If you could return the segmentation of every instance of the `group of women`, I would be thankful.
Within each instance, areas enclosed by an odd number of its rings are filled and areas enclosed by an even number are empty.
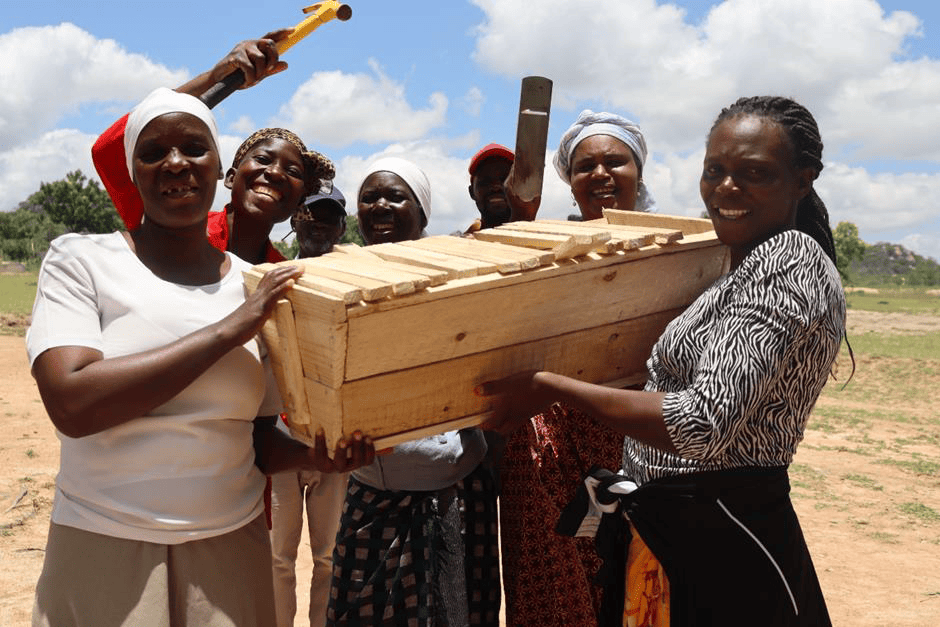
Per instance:
[[[825,603],[788,496],[787,468],[844,336],[844,304],[826,208],[812,187],[822,168],[822,141],[811,113],[786,97],[745,98],[721,112],[708,136],[700,188],[718,236],[730,249],[732,269],[669,325],[653,349],[644,390],[612,390],[543,371],[483,385],[497,409],[489,426],[509,438],[499,477],[480,429],[465,429],[410,442],[377,456],[368,437],[353,433],[328,456],[322,437],[309,449],[274,428],[280,402],[257,331],[301,271],[285,264],[269,272],[251,296],[244,296],[240,269],[273,257],[268,239],[271,225],[290,216],[306,195],[333,177],[332,164],[287,131],[266,128],[244,143],[224,179],[233,196],[226,212],[210,213],[217,181],[223,174],[212,113],[194,96],[236,67],[245,73],[248,86],[281,69],[272,35],[240,45],[216,67],[178,90],[156,89],[121,122],[125,196],[140,204],[141,221],[122,213],[131,231],[106,235],[66,235],[54,241],[42,267],[27,348],[42,399],[60,435],[62,454],[45,562],[36,593],[34,625],[272,625],[275,613],[270,548],[263,512],[264,475],[290,468],[351,472],[334,552],[327,624],[497,625],[500,600],[495,486],[500,482],[506,616],[511,625],[828,624]],[[642,177],[648,149],[639,127],[617,115],[585,111],[563,137],[554,161],[586,220],[599,217],[602,207],[648,211],[655,205]],[[415,164],[394,157],[373,164],[356,193],[360,225],[367,244],[417,239],[425,232],[432,211],[429,180]],[[593,541],[556,535],[554,522],[594,465],[619,470],[639,488],[616,498],[627,517],[615,516],[615,539],[598,552]],[[594,581],[603,561],[623,568],[607,569],[603,588]]]

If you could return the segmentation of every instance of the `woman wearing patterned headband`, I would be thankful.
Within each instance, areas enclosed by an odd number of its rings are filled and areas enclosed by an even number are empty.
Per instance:
[[[281,403],[256,333],[300,271],[287,265],[267,273],[254,293],[245,298],[242,273],[250,264],[209,244],[206,233],[207,217],[221,173],[216,126],[210,111],[196,98],[161,87],[130,112],[124,142],[128,174],[137,187],[146,219],[132,232],[91,235],[67,234],[53,241],[41,267],[27,348],[41,397],[61,439],[61,461],[43,571],[37,585],[33,625],[51,625],[236,625],[266,627],[275,623],[270,550],[263,514],[264,473],[302,466],[328,472],[343,471],[372,460],[371,446],[361,437],[350,447],[338,447],[331,462],[321,436],[312,450],[280,434],[273,424]]]

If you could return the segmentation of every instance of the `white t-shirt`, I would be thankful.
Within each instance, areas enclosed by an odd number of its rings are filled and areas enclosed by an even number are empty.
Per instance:
[[[281,399],[257,338],[226,354],[178,395],[145,416],[87,437],[72,438],[59,433],[61,456],[52,520],[56,523],[116,537],[165,544],[173,544],[220,535],[249,523],[263,510],[264,477],[255,465],[252,439],[253,419],[260,415],[277,415],[281,410]],[[231,269],[219,283],[201,286],[176,285],[157,278],[133,253],[121,232],[104,235],[65,235],[53,241],[40,270],[37,294],[26,344],[31,364],[46,349],[61,346],[84,346],[102,351],[105,359],[133,354],[163,346],[225,317],[244,301],[242,270],[251,266],[230,253]]]

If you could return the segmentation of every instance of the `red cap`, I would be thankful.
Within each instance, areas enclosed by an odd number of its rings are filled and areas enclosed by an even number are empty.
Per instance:
[[[504,146],[496,143],[490,143],[484,147],[474,155],[470,162],[469,168],[469,172],[471,176],[473,175],[481,163],[486,159],[492,157],[499,157],[512,163],[514,159],[514,154],[511,150]]]

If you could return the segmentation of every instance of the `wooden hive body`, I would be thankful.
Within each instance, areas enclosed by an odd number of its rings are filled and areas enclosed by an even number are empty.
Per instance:
[[[302,264],[306,271],[263,330],[294,436],[309,442],[318,428],[324,428],[329,448],[344,434],[358,430],[375,438],[377,449],[433,433],[481,423],[489,409],[489,400],[473,395],[475,385],[525,370],[545,369],[591,382],[617,386],[642,383],[651,348],[666,325],[728,268],[728,256],[706,220],[651,214],[606,211],[605,219],[582,224],[547,221],[511,224],[481,232],[478,241],[438,236],[414,242],[339,249],[321,258],[281,262]],[[247,287],[252,291],[271,264],[264,264],[245,274]]]

